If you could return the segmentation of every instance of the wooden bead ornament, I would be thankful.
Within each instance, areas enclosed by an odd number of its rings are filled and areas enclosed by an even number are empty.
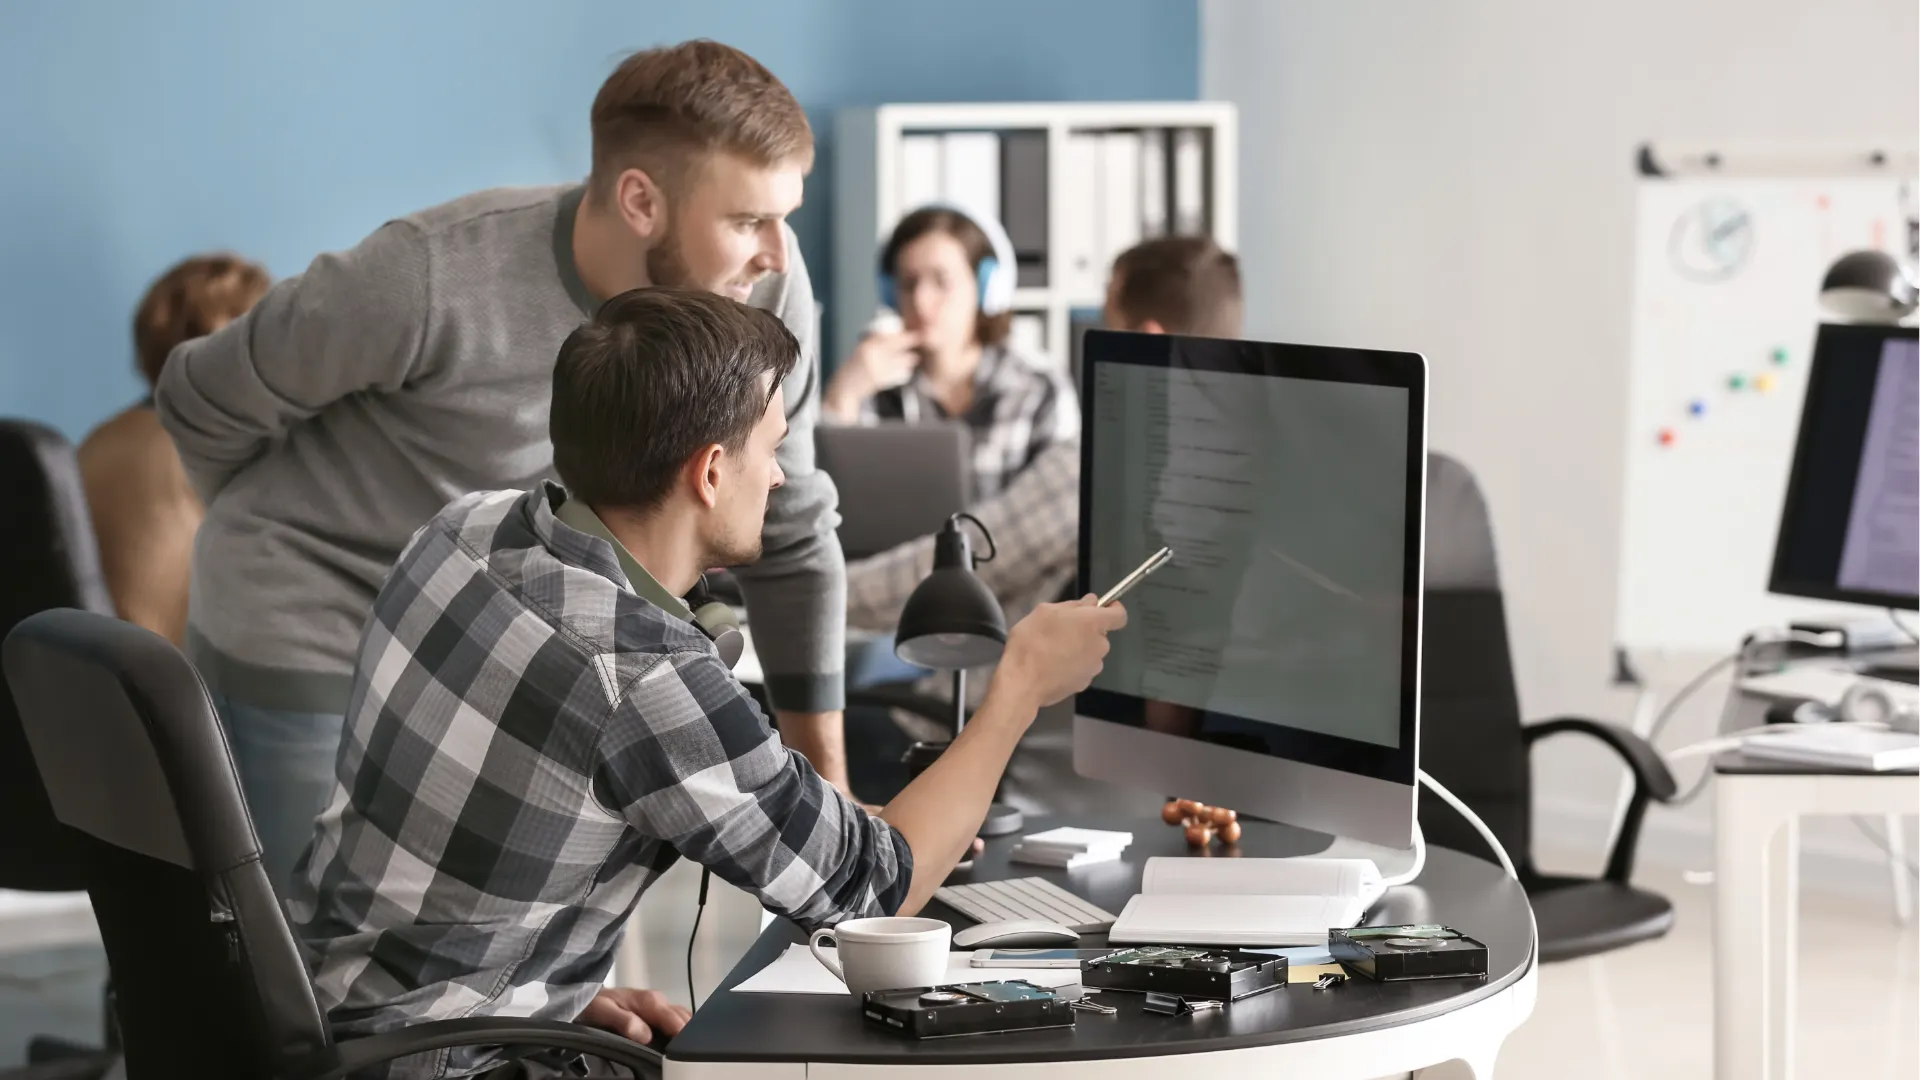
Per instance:
[[[1162,819],[1166,824],[1182,828],[1189,846],[1210,852],[1210,846],[1216,835],[1228,847],[1237,844],[1242,834],[1242,827],[1238,821],[1236,811],[1222,807],[1211,807],[1193,800],[1178,799],[1169,801],[1163,808]]]

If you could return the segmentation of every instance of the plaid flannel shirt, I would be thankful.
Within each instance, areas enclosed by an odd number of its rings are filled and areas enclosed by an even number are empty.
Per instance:
[[[977,564],[975,572],[1001,602],[1010,624],[1043,602],[1057,599],[1074,575],[1077,561],[1080,453],[1078,436],[1046,448],[1003,491],[968,508],[990,531],[996,551],[994,559]],[[932,570],[935,537],[924,536],[871,556],[847,563],[848,626],[874,632],[892,632],[907,599]],[[975,538],[974,551],[985,555],[986,547]]]
[[[697,627],[635,595],[611,544],[556,520],[561,489],[547,484],[531,492],[487,492],[459,499],[414,536],[379,595],[361,645],[333,792],[288,904],[312,965],[317,995],[337,1035],[366,1035],[429,1020],[490,1014],[574,1020],[610,970],[614,948],[642,892],[682,854],[758,897],[768,908],[811,927],[855,915],[891,914],[905,899],[913,863],[903,836],[841,795],[772,732],[764,715]],[[398,1064],[389,1075],[436,1078],[484,1070],[495,1055],[483,1049],[421,1055]]]
[[[1066,372],[1046,359],[1003,344],[984,347],[976,374],[974,400],[962,420],[971,431],[972,502],[998,494],[1050,446],[1078,437],[1081,419],[1077,396]],[[924,379],[917,376],[909,384],[876,393],[861,406],[862,424],[896,421],[915,423],[952,419],[930,391]]]

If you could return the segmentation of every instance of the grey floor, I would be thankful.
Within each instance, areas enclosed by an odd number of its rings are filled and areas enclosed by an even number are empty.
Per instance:
[[[1501,1076],[1563,1080],[1658,1080],[1711,1077],[1711,886],[1686,884],[1677,872],[1649,868],[1642,882],[1674,898],[1678,913],[1677,928],[1668,938],[1603,957],[1545,967],[1534,1016],[1510,1038],[1499,1061]],[[1920,932],[1894,925],[1885,895],[1808,892],[1803,897],[1798,1075],[1816,1080],[1914,1080],[1920,1068]],[[91,1039],[97,1035],[104,961],[94,946],[0,953],[0,1066],[21,1062],[27,1039],[37,1032]],[[688,999],[685,966],[698,875],[678,866],[644,899],[627,958],[650,985],[683,1002]],[[694,982],[704,997],[758,933],[758,907],[745,894],[716,885],[703,921],[694,960]]]
[[[96,1045],[101,1039],[102,994],[107,975],[105,957],[97,945],[70,945],[51,949],[18,951],[0,954],[0,1067],[24,1064],[28,1040],[37,1035],[52,1035]]]

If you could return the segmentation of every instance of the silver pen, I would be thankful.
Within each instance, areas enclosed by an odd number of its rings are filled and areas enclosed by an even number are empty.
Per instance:
[[[1173,553],[1170,547],[1162,547],[1098,599],[1097,606],[1104,607],[1118,600],[1148,576],[1172,560]]]

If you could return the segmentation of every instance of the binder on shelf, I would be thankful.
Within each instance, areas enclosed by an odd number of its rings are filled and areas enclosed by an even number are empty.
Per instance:
[[[1020,287],[1044,287],[1048,284],[1047,261],[1048,200],[1047,131],[1043,130],[1008,131],[1002,137],[1001,153],[1002,175],[1002,220],[1016,254],[1017,264],[1016,285]]]
[[[1169,178],[1168,131],[1162,127],[1141,131],[1140,168],[1141,233],[1145,239],[1165,235],[1168,231],[1170,204],[1168,197]]]
[[[1033,355],[1046,356],[1046,317],[1044,313],[1023,312],[1013,315],[1009,341],[1014,347]]]
[[[1140,241],[1142,229],[1142,139],[1139,131],[1108,131],[1101,136],[1101,209],[1099,274],[1103,279],[1105,269],[1116,256]]]
[[[902,215],[941,198],[943,175],[943,135],[915,133],[902,136],[900,147],[899,204]],[[890,231],[894,222],[882,222],[882,226]]]
[[[1001,140],[997,132],[952,132],[944,135],[941,194],[942,198],[977,213],[996,219],[1001,218]]]
[[[1068,311],[1067,346],[1068,369],[1073,385],[1077,387],[1081,385],[1082,361],[1085,331],[1104,327],[1104,312],[1100,309],[1075,307]]]
[[[1078,300],[1103,295],[1105,264],[1100,247],[1101,204],[1099,186],[1101,137],[1098,133],[1076,131],[1068,135],[1058,178],[1059,189],[1063,192],[1060,231],[1062,250],[1054,253],[1056,270],[1060,278],[1058,285],[1071,298]]]
[[[1195,128],[1180,128],[1172,132],[1173,180],[1173,230],[1180,235],[1199,235],[1209,232],[1206,183],[1206,132]]]

